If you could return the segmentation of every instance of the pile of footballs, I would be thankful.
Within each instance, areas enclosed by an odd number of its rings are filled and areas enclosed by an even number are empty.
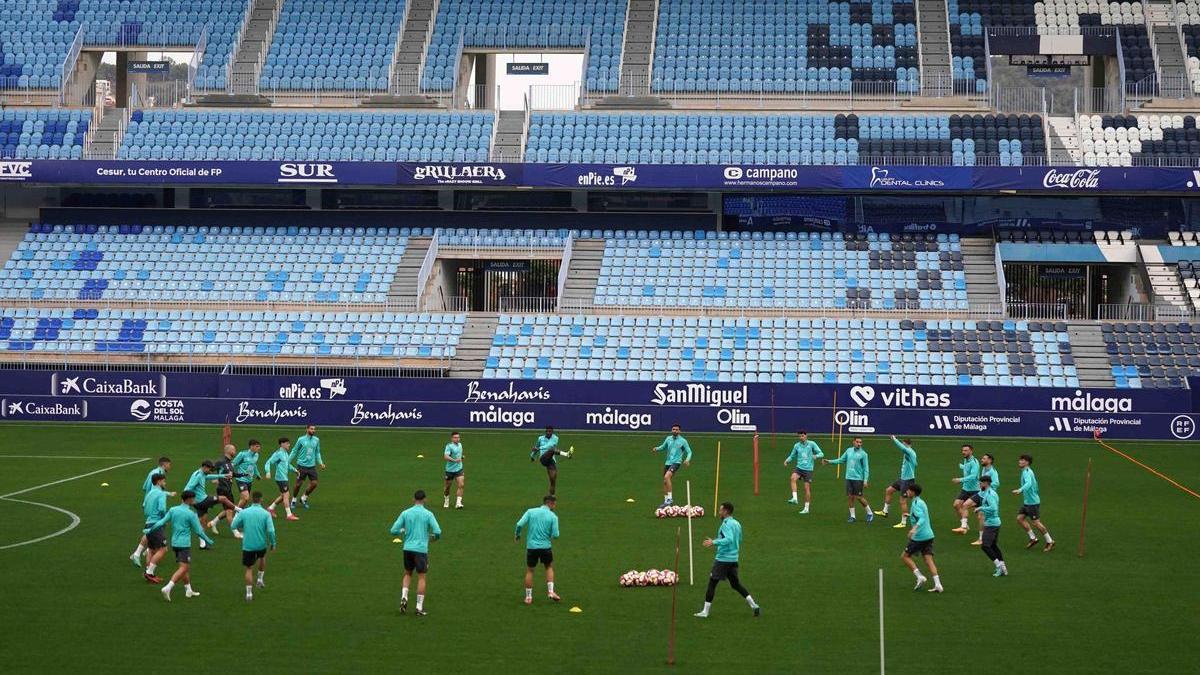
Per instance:
[[[659,518],[680,517],[700,517],[704,515],[704,509],[699,506],[675,506],[674,505],[659,508],[655,510],[655,516]]]
[[[678,576],[673,570],[663,570],[651,569],[644,572],[631,570],[621,575],[619,582],[620,586],[627,587],[666,586],[672,586],[678,583]]]

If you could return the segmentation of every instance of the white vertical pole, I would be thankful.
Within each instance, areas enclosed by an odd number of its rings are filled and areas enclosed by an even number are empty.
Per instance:
[[[690,479],[686,481],[686,492],[688,509],[687,513],[687,517],[689,536],[688,542],[689,564],[689,585],[694,586],[693,544],[691,507],[692,505],[690,493]]]
[[[880,675],[884,675],[885,671],[885,651],[884,628],[884,616],[883,569],[879,567],[878,574],[878,589],[879,611],[879,644],[880,666]]]

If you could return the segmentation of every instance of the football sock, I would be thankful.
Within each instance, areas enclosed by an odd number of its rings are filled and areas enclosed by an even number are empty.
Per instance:
[[[554,593],[554,582],[547,582],[548,593]]]
[[[961,517],[960,520],[960,528],[965,529],[968,527],[967,522],[968,519],[965,517]]]
[[[532,597],[532,588],[526,588],[525,591],[525,595],[526,599],[531,599]]]
[[[940,576],[938,575],[933,575],[933,580],[935,587],[941,585],[940,582]]]
[[[252,597],[252,586],[248,585],[245,587],[246,591],[246,597]]]
[[[260,570],[257,574],[257,581],[261,583],[264,579],[265,572]]]
[[[462,506],[463,502],[462,497],[457,497],[456,500],[456,506]]]
[[[908,513],[902,513],[901,521],[901,524],[906,524],[907,522],[908,517]]]
[[[702,612],[707,615],[709,612],[711,608],[712,603],[706,601],[704,604]]]
[[[190,583],[186,584],[185,585],[185,591],[189,593],[193,592],[193,590],[190,584]]]
[[[168,581],[168,582],[164,587],[165,591],[169,593],[175,586],[175,582],[173,581]]]
[[[672,501],[673,497],[673,493],[669,491],[666,495],[666,500],[668,501]]]
[[[919,570],[914,568],[912,571],[914,575],[917,579],[921,579],[924,577],[923,576]]]
[[[1053,543],[1054,541],[1049,532],[1048,531],[1043,534],[1043,537],[1046,543]]]
[[[1029,539],[1032,540],[1036,541],[1037,537],[1033,530],[1031,529],[1026,531]]]
[[[416,607],[419,612],[423,609],[424,594],[418,594],[417,596]]]
[[[797,491],[792,491],[792,498],[793,502],[798,500],[798,495]]]
[[[849,507],[849,515],[852,519],[856,517],[856,512],[855,508],[851,507],[850,509]]]
[[[146,573],[152,576],[154,575],[157,568],[157,563],[149,563],[146,568]]]
[[[409,596],[409,589],[408,587],[404,587],[403,589],[402,587],[402,598],[403,600],[407,600]]]
[[[140,557],[146,549],[146,547],[140,544],[136,548],[133,554],[133,557]]]
[[[887,515],[889,511],[890,503],[886,502],[884,503],[882,511],[884,515]]]
[[[754,600],[751,595],[747,595],[745,599],[749,607],[753,608],[757,608],[758,606]]]
[[[810,506],[810,502],[807,502],[807,500],[804,504],[804,510],[809,510]]]

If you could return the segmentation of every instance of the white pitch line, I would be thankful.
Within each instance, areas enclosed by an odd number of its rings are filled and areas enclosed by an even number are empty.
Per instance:
[[[76,514],[68,510],[53,505],[12,498],[18,495],[44,488],[79,479],[142,462],[149,461],[149,458],[141,458],[135,460],[75,476],[58,480],[6,494],[0,496],[0,500],[8,501],[46,508],[67,515],[71,521],[65,528],[48,535],[25,541],[0,546],[0,550],[11,549],[40,542],[60,536],[76,528],[81,523],[81,518]]]
[[[16,503],[20,503],[37,506],[57,511],[66,515],[71,519],[70,524],[64,528],[54,533],[37,538],[17,543],[0,546],[0,550],[15,548],[40,542],[65,534],[79,525],[81,521],[80,517],[74,513],[56,506],[42,503],[4,497],[2,499]]]
[[[102,460],[122,460],[139,459],[132,456],[70,456],[48,455],[0,455],[0,459],[45,459],[50,460],[54,459],[71,460],[87,460],[91,459]]]

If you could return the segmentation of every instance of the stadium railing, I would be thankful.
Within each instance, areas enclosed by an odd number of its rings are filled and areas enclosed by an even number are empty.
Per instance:
[[[511,296],[499,298],[499,309],[500,313],[519,314],[552,314],[558,312],[558,299],[554,297],[527,297]]]
[[[895,308],[874,307],[867,303],[852,303],[848,306],[841,306],[831,301],[805,307],[788,306],[784,300],[761,302],[757,307],[746,307],[739,299],[729,298],[721,304],[695,305],[597,304],[592,301],[562,299],[557,313],[566,314],[675,315],[769,317],[818,317],[931,318],[967,318],[990,319],[1006,318],[1004,303],[970,305],[966,308],[950,307],[922,306],[918,303],[901,303]]]
[[[409,377],[439,378],[448,376],[453,358],[398,359],[394,357],[350,357],[338,356],[278,357],[258,355],[248,355],[243,358],[230,354],[113,354],[105,352],[12,352],[0,351],[0,370],[48,370],[71,369],[106,370],[134,368],[159,371],[184,370],[208,370],[215,366],[230,375],[235,369],[243,373],[256,370],[261,374],[283,374],[294,375],[317,369],[323,374],[336,374],[329,369],[344,369],[346,375],[389,369]],[[199,352],[205,345],[195,344],[188,347]]]
[[[417,308],[422,308],[423,300],[423,292],[427,285],[439,255],[439,247],[440,231],[435,231],[433,236],[430,240],[426,254],[418,273],[416,288],[416,295],[412,300],[413,306]]]
[[[565,290],[567,280],[569,277],[569,269],[573,255],[575,236],[575,231],[571,230],[568,234],[563,247],[557,281],[557,287],[556,298],[562,298]]]
[[[86,29],[85,25],[81,24],[78,28],[65,58],[60,77],[59,94],[59,101],[60,105],[67,105],[66,94],[74,74],[77,65],[78,59],[82,51]]]
[[[1169,304],[1145,304],[1101,304],[1097,306],[1096,320],[1100,322],[1114,321],[1126,322],[1188,321],[1196,318],[1196,313],[1191,308]]]
[[[6,308],[57,308],[115,310],[166,310],[199,311],[227,310],[242,311],[280,311],[406,313],[418,311],[416,299],[393,299],[380,303],[333,301],[320,302],[314,301],[289,302],[267,301],[206,301],[198,300],[176,301],[145,299],[134,300],[96,299],[51,299],[9,298],[0,298],[0,311]]]

